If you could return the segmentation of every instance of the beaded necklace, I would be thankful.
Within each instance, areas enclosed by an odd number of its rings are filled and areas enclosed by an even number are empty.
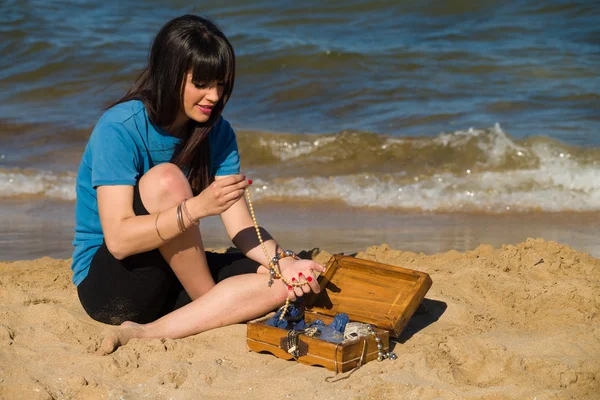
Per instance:
[[[270,278],[268,284],[269,288],[273,283],[275,279],[280,279],[288,286],[288,290],[291,290],[295,287],[300,287],[308,283],[306,282],[294,281],[290,281],[283,277],[280,271],[279,264],[279,260],[285,257],[291,257],[298,259],[295,253],[288,250],[284,252],[277,254],[272,258],[270,258],[262,237],[256,218],[249,191],[246,187],[245,194],[250,212],[256,232],[258,238],[267,261],[267,265],[269,266],[269,272]],[[283,320],[286,314],[290,304],[290,300],[288,296],[280,314],[279,320]]]

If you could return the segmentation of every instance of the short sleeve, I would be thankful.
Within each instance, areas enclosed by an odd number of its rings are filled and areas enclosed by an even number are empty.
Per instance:
[[[137,147],[130,133],[119,123],[108,122],[110,123],[100,123],[94,128],[89,141],[91,156],[92,185],[94,188],[104,185],[135,185],[140,175],[139,168],[140,159]]]
[[[212,133],[211,148],[212,161],[211,170],[215,176],[222,176],[236,174],[240,173],[240,161],[236,136],[228,121],[221,118],[215,126]]]

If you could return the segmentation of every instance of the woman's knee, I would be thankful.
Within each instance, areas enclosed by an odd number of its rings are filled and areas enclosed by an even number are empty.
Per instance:
[[[141,199],[144,205],[149,212],[156,212],[175,205],[186,199],[191,198],[193,194],[187,178],[177,165],[170,163],[164,163],[152,168],[140,179],[139,186]]]

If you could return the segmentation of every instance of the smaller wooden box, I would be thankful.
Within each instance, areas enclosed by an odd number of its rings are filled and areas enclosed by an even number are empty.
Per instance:
[[[329,261],[324,275],[318,278],[322,293],[307,295],[306,304],[305,321],[309,323],[319,318],[328,325],[337,313],[346,313],[351,321],[371,324],[382,343],[384,353],[389,352],[389,337],[398,337],[421,302],[432,284],[429,274],[347,256],[335,255]],[[346,372],[357,366],[363,357],[363,363],[376,359],[378,355],[377,343],[373,335],[353,340],[340,343],[332,343],[301,334],[298,339],[299,347],[303,349],[297,361],[310,365],[319,365],[337,372]],[[287,360],[295,358],[283,348],[289,331],[264,324],[268,317],[247,323],[247,344],[250,350],[257,352],[268,352]]]

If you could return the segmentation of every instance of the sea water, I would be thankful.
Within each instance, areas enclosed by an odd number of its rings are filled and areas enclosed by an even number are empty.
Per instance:
[[[6,0],[0,4],[0,165],[0,259],[30,258],[42,255],[69,257],[73,223],[75,171],[91,129],[107,105],[121,97],[146,63],[150,43],[161,25],[171,18],[188,12],[212,17],[230,39],[238,56],[234,94],[223,114],[237,131],[244,173],[254,180],[251,192],[258,209],[265,203],[258,220],[299,246],[351,251],[385,241],[396,247],[421,251],[464,250],[482,243],[514,242],[531,234],[561,240],[593,253],[600,200],[600,6],[594,2],[558,1],[479,2],[341,1],[205,2],[142,0],[126,2]],[[228,243],[218,222],[208,221],[207,244],[224,245]],[[434,235],[451,226],[444,238]],[[468,233],[454,228],[471,227]]]

